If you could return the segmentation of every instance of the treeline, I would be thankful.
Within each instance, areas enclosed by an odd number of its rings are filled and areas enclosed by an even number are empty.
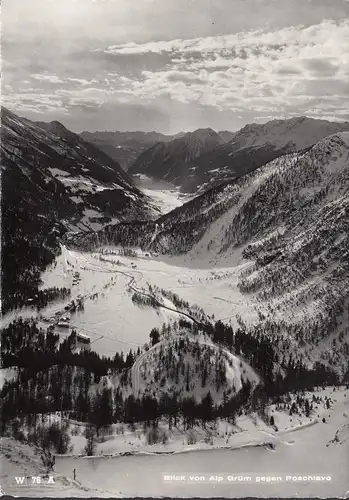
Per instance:
[[[212,339],[214,343],[227,349],[237,356],[241,356],[256,372],[260,377],[269,396],[281,394],[294,390],[311,390],[316,386],[337,385],[345,381],[346,374],[343,379],[337,371],[323,363],[317,362],[310,368],[292,352],[292,345],[282,334],[282,330],[269,331],[268,324],[259,324],[248,328],[241,321],[239,327],[234,331],[230,325],[218,321],[213,324],[209,323],[202,324],[202,328]],[[198,332],[198,326],[192,324],[187,320],[179,319],[179,327],[188,329],[194,334]],[[178,347],[178,353],[184,353],[187,345],[182,339],[174,343],[176,351]],[[157,342],[162,336],[156,336]]]
[[[233,363],[224,350],[215,349],[209,345],[194,342],[187,337],[180,336],[165,346],[161,345],[159,349],[153,352],[149,360],[144,360],[142,367],[142,374],[148,383],[144,393],[155,395],[165,391],[169,394],[178,391],[179,386],[186,395],[196,392],[198,398],[205,388],[210,387],[213,394],[221,392],[227,388],[227,393],[236,392],[238,388],[233,385],[228,388],[226,372],[229,364],[233,369]],[[158,330],[154,329],[150,332],[151,344],[155,345],[160,339],[160,334]]]
[[[60,364],[48,366],[23,367],[19,369],[18,378],[13,381],[6,381],[0,392],[1,404],[1,420],[3,430],[13,418],[18,417],[28,420],[28,425],[32,425],[33,415],[61,412],[73,411],[83,419],[90,419],[96,421],[102,413],[104,418],[109,414],[105,409],[104,403],[107,392],[103,389],[101,393],[97,392],[96,396],[91,395],[91,389],[105,379],[103,377],[116,375],[121,387],[125,386],[127,391],[129,387],[129,369],[134,361],[134,354],[130,352],[125,358],[118,354],[111,360],[107,358],[101,358],[94,352],[83,351],[79,354],[62,356]],[[50,361],[54,361],[54,356],[49,356]]]
[[[269,331],[268,324],[261,323],[248,328],[240,320],[240,326],[234,331],[230,325],[218,321],[212,324],[207,322],[202,325],[202,330],[209,334],[215,344],[222,346],[237,356],[242,357],[255,371],[260,377],[263,386],[268,397],[286,393],[293,390],[310,390],[318,386],[337,385],[345,382],[345,375],[343,379],[332,367],[318,361],[311,368],[292,351],[292,345],[289,340],[284,337],[281,330]],[[174,347],[170,347],[168,351],[161,349],[159,361],[165,373],[160,373],[159,366],[153,374],[160,380],[168,378],[179,381],[184,365],[179,367],[181,357],[189,350],[194,352],[194,360],[200,350],[194,343],[189,344],[182,339],[174,342]],[[177,324],[168,327],[175,333],[179,327],[191,331],[195,336],[201,328],[181,318]],[[151,341],[153,345],[158,342],[165,333],[153,329],[151,333]],[[202,366],[200,371],[202,383],[206,380],[205,374],[209,367]],[[218,386],[224,384],[224,377],[222,370],[217,380]],[[192,379],[192,373],[186,373],[188,368],[184,367],[185,381]],[[175,360],[176,366],[172,366]],[[177,355],[174,357],[172,351]]]
[[[250,332],[243,328],[238,328],[235,332],[231,326],[219,320],[213,324],[207,324],[206,329],[214,342],[225,347],[238,356],[242,355],[248,363],[261,377],[265,381],[272,381],[274,370],[278,365],[278,355],[273,346],[273,342],[266,333],[265,335],[260,333],[256,335],[255,332]]]
[[[91,251],[103,246],[114,245],[112,246],[135,247],[141,247],[144,236],[149,230],[149,226],[155,228],[155,224],[151,222],[134,221],[129,223],[125,222],[108,226],[97,232],[91,232],[87,234],[83,232],[72,235],[67,235],[64,240],[67,244],[80,250]]]
[[[179,425],[180,421],[185,431],[192,428],[196,425],[201,424],[204,428],[206,423],[221,418],[228,418],[234,421],[237,414],[241,413],[241,409],[248,401],[251,395],[252,389],[251,384],[247,381],[243,386],[239,394],[229,398],[226,397],[222,403],[218,405],[215,404],[210,391],[208,391],[201,401],[196,401],[195,396],[185,397],[181,397],[179,391],[171,395],[163,394],[160,399],[147,395],[140,398],[136,398],[132,395],[128,396],[122,405],[123,411],[119,414],[119,418],[126,423],[131,424],[138,422],[143,422],[149,425],[157,426],[161,417],[167,418],[169,430]]]
[[[14,309],[28,305],[28,299],[33,298],[32,304],[36,306],[45,307],[50,299],[46,295],[52,295],[53,289],[46,294],[38,290],[41,283],[41,273],[52,263],[59,252],[59,247],[57,241],[57,234],[51,226],[51,230],[47,229],[50,234],[43,237],[39,228],[35,238],[30,233],[29,237],[26,232],[32,231],[36,226],[35,221],[30,221],[27,215],[22,214],[21,218],[10,210],[4,210],[2,221],[3,237],[2,264],[2,271],[3,273],[1,285],[2,291],[2,313],[4,314]],[[23,224],[27,229],[23,230],[16,226]],[[50,243],[53,248],[48,248]]]
[[[187,252],[202,238],[208,227],[238,201],[241,188],[237,182],[233,181],[209,190],[184,205],[173,210],[170,215],[166,214],[155,221],[146,222],[140,221],[110,225],[96,233],[86,234],[81,233],[73,236],[67,241],[78,249],[90,251],[104,245],[117,245],[140,248],[144,250],[162,254],[179,255]],[[218,197],[223,201],[217,202]]]
[[[41,374],[41,379],[36,380],[36,384],[25,383],[24,387],[17,385],[17,391],[13,391],[14,395],[11,408],[6,400],[2,408],[1,435],[10,434],[16,439],[26,441],[23,431],[27,429],[27,440],[48,449],[53,449],[58,453],[67,453],[70,439],[66,423],[50,423],[56,407],[61,413],[73,409],[74,418],[90,424],[85,433],[87,441],[85,452],[90,456],[95,452],[96,437],[115,423],[126,423],[132,427],[141,422],[155,430],[158,429],[160,419],[166,418],[169,430],[179,426],[188,431],[198,424],[205,428],[207,423],[223,418],[235,423],[236,416],[242,414],[242,409],[251,397],[251,385],[247,382],[235,398],[227,398],[219,405],[215,404],[210,391],[199,401],[192,397],[181,397],[180,391],[170,396],[165,394],[159,399],[146,395],[138,399],[131,395],[123,397],[120,386],[115,390],[105,387],[94,394],[88,393],[89,375],[85,371],[65,372],[62,377],[66,380],[63,396],[58,392],[59,384],[62,378],[57,367],[48,374]],[[49,377],[52,390],[48,396],[44,396],[44,377]],[[69,383],[74,394],[68,390]]]
[[[173,346],[167,350],[160,348],[159,358],[161,370],[154,370],[154,381],[162,385],[172,378],[177,386],[171,393],[164,391],[159,399],[159,394],[145,394],[139,399],[127,395],[130,390],[130,369],[140,352],[140,348],[136,353],[131,350],[126,356],[118,353],[113,358],[101,357],[93,351],[74,352],[75,331],[59,345],[59,338],[50,326],[46,331],[37,327],[34,321],[18,319],[1,332],[3,367],[19,366],[18,380],[5,383],[0,393],[2,403],[1,414],[4,429],[14,417],[58,411],[75,411],[83,421],[90,421],[97,429],[116,421],[131,423],[139,421],[151,422],[155,427],[162,416],[169,418],[169,426],[175,425],[180,417],[185,428],[190,428],[197,422],[205,422],[209,419],[232,417],[245,406],[251,409],[257,409],[262,415],[269,401],[291,391],[312,390],[316,386],[335,385],[343,382],[335,372],[321,363],[316,363],[312,369],[306,367],[303,362],[292,357],[289,346],[285,346],[284,355],[280,354],[280,339],[274,336],[270,338],[256,327],[249,330],[241,324],[236,331],[219,321],[204,326],[215,343],[244,358],[261,377],[261,383],[253,390],[247,375],[242,381],[242,390],[231,393],[225,389],[226,363],[219,350],[212,368],[212,353],[209,349],[184,339],[176,339]],[[191,395],[180,396],[180,389],[193,393],[198,380],[189,363],[188,353],[197,361],[202,389],[207,385],[211,368],[216,390],[224,389],[221,404],[213,405],[212,394],[198,403]],[[115,387],[108,388],[107,377],[116,374]],[[190,327],[184,320],[180,320],[176,327]],[[91,393],[91,388],[102,381],[104,385]],[[160,335],[168,335],[168,327],[164,327]],[[194,334],[198,331],[195,325],[191,330]]]
[[[2,314],[27,304],[27,299],[38,294],[41,283],[40,275],[60,252],[59,242],[66,229],[59,221],[68,218],[74,205],[68,196],[60,197],[59,189],[64,187],[61,183],[55,182],[51,185],[46,184],[44,178],[38,170],[31,170],[30,175],[25,176],[18,165],[18,158],[7,151],[9,143],[3,149],[3,164],[7,166],[2,172],[2,229]],[[27,161],[29,157],[24,155]]]

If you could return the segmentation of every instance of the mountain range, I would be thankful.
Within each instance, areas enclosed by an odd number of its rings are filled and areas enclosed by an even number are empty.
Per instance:
[[[90,462],[84,456],[98,456],[103,470],[111,461],[111,454],[164,453],[172,461],[174,471],[180,453],[197,444],[206,454],[225,451],[223,465],[232,453],[256,453],[256,458],[282,457],[295,471],[298,463],[313,465],[313,456],[325,457],[340,473],[336,492],[341,498],[347,487],[348,432],[346,406],[349,377],[349,131],[347,125],[297,119],[245,127],[230,139],[207,128],[153,146],[140,156],[146,168],[187,190],[186,171],[193,164],[203,164],[203,177],[193,177],[198,188],[193,197],[161,187],[140,191],[118,162],[58,122],[33,122],[2,108],[2,312],[1,351],[1,432],[6,442],[2,450],[8,470],[20,463],[19,474],[33,464],[36,477],[55,465],[53,453],[60,455],[57,486],[61,492],[75,464],[79,465],[79,485],[86,493],[81,468]],[[173,195],[189,201],[159,217],[154,205]],[[230,175],[218,167],[225,155],[235,160]],[[209,156],[219,175],[213,181],[203,159]],[[15,496],[23,484],[13,487],[5,482],[6,490]],[[317,445],[313,454],[305,453],[304,443]],[[37,468],[40,458],[45,468]]]
[[[93,132],[83,131],[80,135],[84,140],[93,144],[112,158],[119,163],[122,168],[127,171],[142,152],[150,148],[157,143],[170,141],[185,134],[181,133],[174,135],[165,135],[161,133],[136,131],[130,132],[107,132],[99,131]]]
[[[173,140],[158,143],[141,154],[129,169],[129,173],[133,175],[143,174],[153,178],[169,181],[180,187],[182,191],[195,193],[200,192],[220,183],[224,179],[238,178],[245,174],[286,153],[302,150],[310,147],[321,139],[331,134],[342,131],[349,130],[349,122],[340,123],[301,117],[285,120],[275,120],[262,124],[250,124],[235,133],[217,133],[210,129],[198,130]],[[227,137],[231,139],[226,142]]]

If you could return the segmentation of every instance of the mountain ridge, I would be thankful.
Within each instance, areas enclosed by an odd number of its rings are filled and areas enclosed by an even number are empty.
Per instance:
[[[154,131],[150,132],[135,131],[129,132],[121,132],[117,131],[113,132],[103,131],[92,132],[84,131],[79,134],[84,140],[93,144],[119,163],[123,169],[127,171],[129,167],[143,151],[151,147],[158,142],[172,140],[185,134],[183,132],[173,135],[166,135]]]
[[[148,176],[172,182],[179,176],[186,174],[189,165],[197,158],[206,152],[214,150],[215,148],[224,143],[224,139],[216,132],[210,128],[198,129],[192,132],[188,132],[183,136],[167,142],[159,142],[149,149],[140,155],[128,170],[131,175],[140,174],[144,174]]]

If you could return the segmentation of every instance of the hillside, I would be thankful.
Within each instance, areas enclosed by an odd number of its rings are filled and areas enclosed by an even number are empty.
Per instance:
[[[158,142],[167,142],[183,134],[178,134],[175,136],[169,136],[155,132],[144,132],[140,131],[128,132],[105,132],[101,131],[91,132],[85,131],[80,134],[80,137],[86,141],[91,143],[119,163],[122,168],[126,171],[142,152],[150,148]]]
[[[224,143],[224,139],[212,129],[199,129],[168,142],[159,142],[139,156],[129,169],[131,175],[143,174],[156,179],[167,180],[165,181],[181,184],[182,178],[188,175],[188,166],[197,158],[203,154],[213,150],[218,146]]]
[[[131,180],[115,161],[57,122],[46,124],[38,124],[18,116],[2,107],[2,139],[1,143],[3,196],[2,202],[3,256],[3,285],[4,311],[10,306],[10,302],[17,303],[23,301],[22,295],[28,298],[35,293],[40,273],[53,258],[58,248],[58,240],[65,232],[77,230],[87,231],[100,229],[107,223],[136,218],[146,218],[152,214],[147,198],[136,188]]]
[[[293,335],[301,351],[308,356],[319,357],[334,365],[344,361],[348,353],[348,309],[349,249],[349,133],[345,132],[326,137],[306,152],[286,155],[237,180],[215,188],[167,214],[153,223],[128,224],[107,227],[97,235],[79,235],[74,242],[86,249],[104,244],[139,246],[149,252],[167,255],[182,255],[186,266],[234,266],[240,262],[251,262],[239,279],[239,289],[246,296],[253,296],[260,304],[263,311],[260,328],[272,331],[277,335]],[[316,344],[309,349],[309,342]]]
[[[211,341],[199,336],[189,336],[180,331],[175,335],[155,345],[152,352],[147,352],[145,357],[135,364],[133,371],[138,380],[133,386],[135,398],[141,395],[148,395],[156,398],[167,396],[173,397],[180,392],[182,398],[194,397],[196,401],[202,401],[209,391],[214,403],[220,404],[224,397],[232,397],[240,391],[244,383],[248,381],[252,383],[258,382],[258,378],[250,367],[228,351],[221,349]]]

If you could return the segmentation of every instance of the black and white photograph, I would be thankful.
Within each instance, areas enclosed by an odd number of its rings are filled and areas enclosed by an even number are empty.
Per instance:
[[[1,35],[1,237],[0,496],[39,498],[349,498],[349,0],[3,0]]]

